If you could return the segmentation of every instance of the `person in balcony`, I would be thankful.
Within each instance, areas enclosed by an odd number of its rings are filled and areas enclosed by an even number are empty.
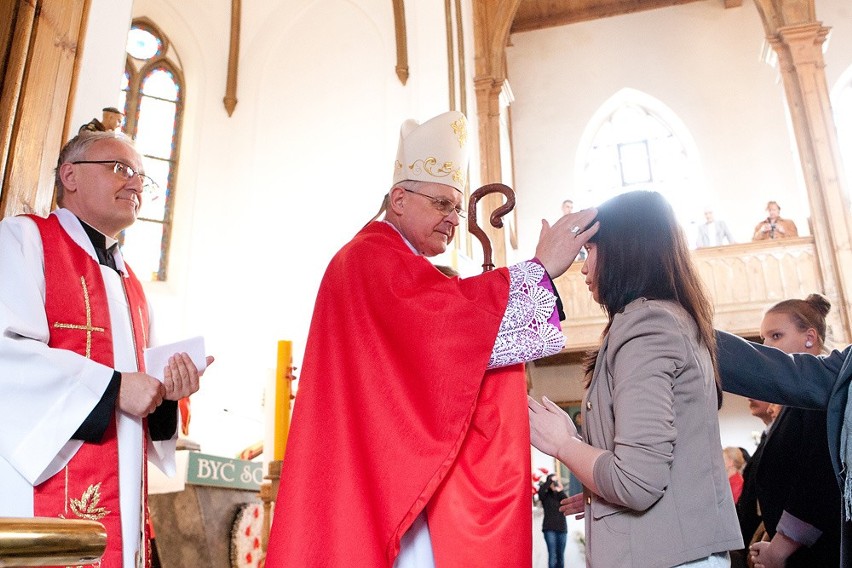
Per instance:
[[[756,225],[753,237],[754,241],[770,239],[779,239],[797,237],[798,233],[796,225],[792,220],[781,218],[780,213],[781,208],[776,201],[768,201],[766,209],[768,216]]]
[[[705,222],[698,227],[698,234],[696,242],[697,248],[710,247],[736,243],[730,230],[724,220],[716,220],[713,211],[709,208],[704,211]]]
[[[586,361],[587,388],[582,407],[584,430],[580,438],[570,416],[549,400],[528,402],[532,445],[564,463],[581,481],[585,492],[568,498],[563,507],[565,514],[585,513],[587,564],[609,568],[634,566],[653,567],[728,567],[728,551],[743,547],[735,509],[723,462],[717,412],[721,393],[716,376],[712,305],[691,258],[686,239],[668,202],[657,192],[635,191],[616,196],[598,207],[599,232],[586,244],[588,255],[582,270],[593,297],[609,315],[599,350]]]

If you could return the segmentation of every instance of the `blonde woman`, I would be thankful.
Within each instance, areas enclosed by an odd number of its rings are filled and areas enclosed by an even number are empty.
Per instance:
[[[766,532],[766,541],[752,545],[750,554],[756,566],[762,568],[840,566],[840,527],[837,520],[840,515],[841,500],[839,486],[835,483],[828,443],[823,442],[827,436],[827,419],[825,411],[784,407],[776,418],[770,433],[767,437],[760,462],[754,474],[758,501]],[[761,333],[764,343],[788,353],[807,353],[817,356],[825,351],[826,333],[826,317],[831,307],[830,302],[820,294],[812,294],[804,300],[794,299],[779,302],[766,312],[761,325]]]

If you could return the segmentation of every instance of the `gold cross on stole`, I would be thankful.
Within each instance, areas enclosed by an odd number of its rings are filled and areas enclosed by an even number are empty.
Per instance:
[[[92,327],[91,309],[89,295],[85,279],[85,277],[80,277],[85,305],[86,317],[86,325],[55,322],[53,325],[54,328],[82,330],[86,332],[86,350],[85,357],[90,358],[91,353],[92,333],[96,331],[99,332],[105,332],[104,328],[100,327]]]

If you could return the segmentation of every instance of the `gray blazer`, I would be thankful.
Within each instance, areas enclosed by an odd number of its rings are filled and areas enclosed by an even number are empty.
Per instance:
[[[594,464],[594,478],[601,495],[586,491],[586,553],[589,566],[609,568],[623,567],[666,568],[714,554],[743,547],[736,512],[723,462],[718,419],[715,381],[709,350],[700,343],[695,321],[675,302],[638,299],[617,314],[599,352],[593,377],[583,403],[584,435],[587,443],[607,451]]]
[[[732,244],[736,243],[726,223],[721,220],[714,221],[715,239],[716,245],[712,245],[710,235],[708,224],[705,223],[698,226],[698,233],[696,245],[700,248],[702,247],[717,246],[727,243]]]
[[[843,485],[842,463],[840,455],[842,426],[852,374],[852,345],[841,351],[836,350],[825,356],[802,354],[789,355],[777,349],[750,342],[726,332],[717,332],[719,370],[724,390],[754,399],[797,407],[827,411],[827,442],[832,464],[842,493]],[[845,520],[842,524],[841,545],[841,566],[852,566],[852,523]]]

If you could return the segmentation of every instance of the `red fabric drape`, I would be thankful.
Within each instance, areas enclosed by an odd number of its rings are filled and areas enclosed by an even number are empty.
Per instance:
[[[447,279],[424,258],[412,253],[394,229],[385,223],[371,223],[333,257],[321,284],[310,329],[274,515],[266,567],[391,566],[399,551],[399,540],[428,502],[430,523],[442,567],[479,565],[455,563],[456,547],[439,524],[441,519],[464,518],[478,526],[478,533],[503,530],[496,524],[480,524],[485,508],[510,501],[494,495],[514,486],[494,477],[506,471],[504,459],[521,452],[489,445],[510,442],[503,434],[517,427],[517,438],[523,440],[523,486],[518,493],[526,499],[526,521],[514,530],[529,534],[529,442],[524,388],[518,389],[517,370],[486,373],[486,367],[508,299],[509,277],[505,268],[467,279]],[[472,554],[495,545],[494,539],[462,539]],[[507,400],[514,410],[505,416],[502,411]]]

